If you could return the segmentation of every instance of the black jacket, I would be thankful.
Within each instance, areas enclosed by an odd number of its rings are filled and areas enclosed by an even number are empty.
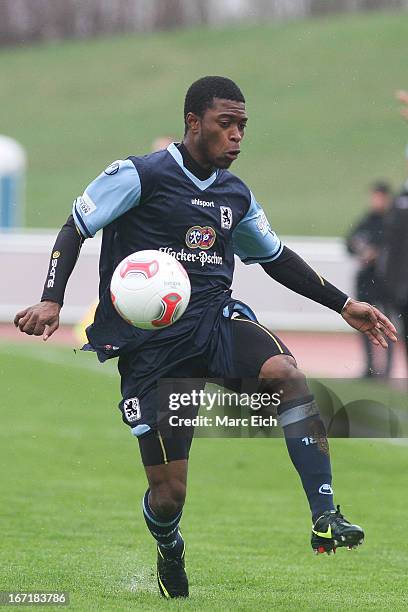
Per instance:
[[[407,180],[400,193],[395,199],[386,220],[385,239],[383,250],[378,263],[378,269],[384,278],[384,286],[389,302],[394,306],[398,308],[408,308],[408,180]]]
[[[380,254],[384,246],[385,232],[385,215],[372,212],[368,212],[360,221],[347,238],[347,246],[348,252],[354,255],[360,255],[361,251],[366,247],[373,247]],[[360,267],[356,279],[356,290],[358,299],[372,303],[384,304],[383,287],[377,269],[377,262],[373,261],[369,263],[360,263]]]

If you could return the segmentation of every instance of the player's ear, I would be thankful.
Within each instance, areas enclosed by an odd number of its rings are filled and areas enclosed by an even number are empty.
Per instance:
[[[200,122],[200,118],[192,112],[188,112],[190,113],[187,113],[185,121],[186,121],[187,128],[192,131],[193,134],[197,134],[199,130]]]

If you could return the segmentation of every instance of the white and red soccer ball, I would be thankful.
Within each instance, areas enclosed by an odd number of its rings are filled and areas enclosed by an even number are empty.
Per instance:
[[[169,326],[179,319],[185,311],[189,302],[191,291],[189,278],[183,266],[171,255],[155,250],[145,250],[131,254],[118,264],[113,274],[110,287],[112,302],[119,315],[132,325],[145,329],[158,329]]]

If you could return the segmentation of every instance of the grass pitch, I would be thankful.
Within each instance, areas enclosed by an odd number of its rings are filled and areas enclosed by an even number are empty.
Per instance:
[[[310,521],[302,488],[288,458],[283,440],[196,440],[193,445],[189,478],[189,494],[182,525],[187,542],[187,564],[191,585],[190,600],[167,602],[159,598],[154,575],[155,549],[141,516],[140,503],[146,485],[136,442],[129,434],[117,411],[118,383],[112,364],[97,367],[93,356],[34,342],[23,345],[0,345],[1,409],[1,569],[0,590],[69,590],[72,610],[160,610],[164,609],[221,610],[361,610],[408,609],[407,580],[408,549],[406,535],[407,509],[406,475],[408,466],[406,446],[383,441],[337,440],[331,443],[336,493],[346,516],[365,526],[367,542],[357,551],[339,550],[335,556],[314,557],[309,546]]]
[[[29,161],[26,221],[32,227],[60,227],[68,215],[74,198],[114,159],[148,152],[155,137],[167,134],[181,139],[183,128],[182,108],[185,91],[192,81],[206,74],[224,74],[236,80],[245,92],[250,120],[241,158],[231,168],[246,181],[264,206],[276,231],[281,234],[343,235],[366,205],[368,183],[377,178],[389,178],[398,187],[406,176],[404,157],[406,130],[392,95],[396,89],[407,87],[406,56],[407,13],[386,13],[382,12],[277,24],[117,37],[49,44],[42,46],[0,50],[0,133],[14,137],[27,148]]]

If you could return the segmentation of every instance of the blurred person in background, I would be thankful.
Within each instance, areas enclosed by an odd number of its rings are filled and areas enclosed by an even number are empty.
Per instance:
[[[384,246],[379,263],[379,269],[384,278],[384,287],[388,303],[401,324],[408,364],[408,244],[408,178],[395,198],[387,218],[387,222],[385,230]],[[405,110],[407,111],[406,117],[408,118],[408,93]],[[406,159],[408,164],[408,145],[405,152]]]
[[[392,202],[392,191],[390,185],[383,181],[377,181],[371,186],[369,194],[369,209],[349,235],[347,239],[347,247],[349,252],[358,258],[359,268],[356,277],[356,294],[358,300],[375,304],[384,308],[386,303],[382,278],[377,266],[379,256],[384,245],[385,227],[386,218]],[[366,365],[362,377],[381,376],[389,377],[392,364],[392,345],[388,346],[386,353],[385,366],[375,362],[381,358],[379,354],[364,335],[362,339],[366,360]]]

